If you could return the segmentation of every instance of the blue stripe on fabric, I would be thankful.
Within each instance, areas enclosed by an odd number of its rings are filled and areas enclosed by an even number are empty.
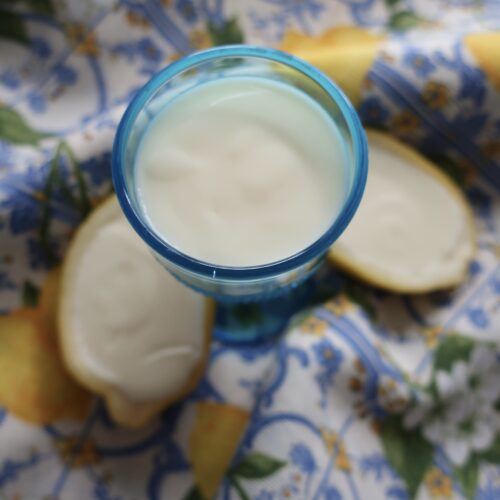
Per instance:
[[[147,15],[149,20],[155,25],[162,37],[178,51],[185,53],[191,52],[192,48],[189,39],[170,18],[162,7],[154,0],[146,0],[144,3],[144,11]]]
[[[476,165],[484,176],[498,189],[500,189],[500,167],[495,163],[484,158],[476,146],[462,137],[459,139],[454,139],[447,129],[449,128],[449,124],[440,112],[436,111],[430,111],[426,112],[419,104],[420,94],[416,88],[403,78],[395,71],[380,61],[377,60],[370,71],[370,78],[383,90],[385,90],[387,96],[399,104],[410,108],[415,111],[426,125],[435,132],[442,142],[455,148]]]

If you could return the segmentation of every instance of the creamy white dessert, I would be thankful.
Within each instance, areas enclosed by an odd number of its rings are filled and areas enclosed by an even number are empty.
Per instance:
[[[475,240],[470,210],[462,194],[449,178],[419,154],[384,134],[369,131],[369,174],[364,196],[352,222],[331,249],[330,255],[334,261],[373,284],[396,291],[411,292],[422,292],[456,285],[465,277],[468,265],[475,251]]]
[[[343,204],[348,182],[346,178],[346,156],[341,136],[331,117],[310,97],[289,85],[256,77],[232,77],[203,84],[182,94],[160,110],[146,130],[138,152],[135,165],[137,190],[144,214],[152,227],[166,242],[187,255],[211,264],[242,267],[267,264],[292,256],[315,242],[333,223]]]
[[[68,367],[82,383],[105,397],[116,420],[126,424],[142,423],[161,407],[181,395],[193,385],[201,373],[208,348],[207,307],[205,299],[180,283],[157,262],[144,243],[131,228],[121,210],[115,196],[94,211],[76,234],[64,263],[59,319],[63,352]]]

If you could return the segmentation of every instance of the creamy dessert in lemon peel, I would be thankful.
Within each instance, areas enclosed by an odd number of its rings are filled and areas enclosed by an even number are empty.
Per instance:
[[[119,424],[130,427],[142,426],[162,409],[186,394],[195,386],[202,374],[207,359],[213,321],[213,303],[180,283],[161,266],[129,225],[114,195],[92,213],[75,235],[63,265],[62,286],[58,317],[61,343],[64,359],[70,372],[85,386],[103,396],[112,417]]]

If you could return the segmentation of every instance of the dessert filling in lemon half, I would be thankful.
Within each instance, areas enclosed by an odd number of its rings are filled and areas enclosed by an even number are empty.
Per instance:
[[[369,174],[365,193],[359,208],[348,228],[330,250],[330,258],[337,264],[361,278],[377,286],[400,292],[423,292],[457,285],[465,277],[468,265],[475,251],[475,242],[472,218],[468,204],[460,191],[446,175],[415,151],[382,133],[368,132],[369,150]]]
[[[59,316],[60,331],[64,357],[69,369],[86,386],[105,397],[116,420],[131,425],[150,416],[157,408],[185,394],[196,382],[201,374],[208,350],[209,330],[206,323],[209,306],[204,298],[178,282],[159,264],[128,223],[120,209],[114,196],[94,212],[79,230],[70,248],[63,267],[63,277]]]

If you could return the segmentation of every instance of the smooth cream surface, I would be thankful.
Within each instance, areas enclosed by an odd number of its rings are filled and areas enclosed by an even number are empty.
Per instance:
[[[157,233],[168,243],[187,255],[212,264],[228,266],[249,266],[266,264],[286,258],[308,247],[328,229],[341,209],[346,190],[345,155],[338,129],[329,116],[311,98],[287,85],[253,77],[235,77],[204,84],[178,97],[159,112],[146,131],[136,158],[137,189],[144,213]]]
[[[335,246],[349,255],[352,260],[378,274],[414,287],[424,286],[431,282],[445,281],[450,276],[460,275],[474,251],[473,240],[470,236],[470,227],[467,214],[462,204],[434,176],[405,157],[375,141],[370,143],[369,161],[370,166],[366,190],[356,215]]]
[[[204,298],[181,284],[156,261],[144,243],[128,224],[117,203],[113,200],[93,221],[95,230],[87,234],[87,242],[80,259],[78,268],[74,270],[71,303],[72,336],[70,336],[72,355],[86,372],[114,387],[133,400],[154,400],[170,396],[183,387],[192,370],[200,361],[203,352],[205,311]]]

